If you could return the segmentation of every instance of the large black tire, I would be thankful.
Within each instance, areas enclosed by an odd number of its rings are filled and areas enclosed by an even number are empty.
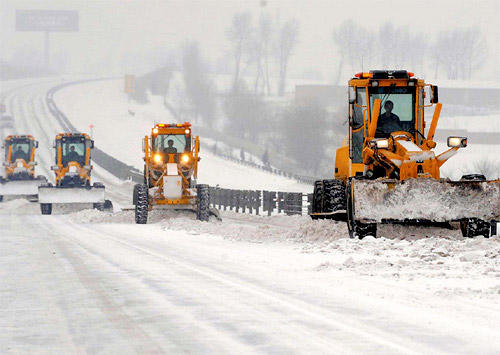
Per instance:
[[[112,201],[108,200],[105,200],[104,205],[104,211],[106,212],[113,213],[113,206]]]
[[[196,185],[197,191],[198,204],[197,209],[197,219],[201,221],[209,221],[210,211],[210,193],[209,186],[204,184]]]
[[[324,191],[323,204],[323,208],[325,212],[333,212],[342,210],[345,211],[346,209],[346,199],[345,186],[342,180],[333,179],[331,180],[323,180]]]
[[[4,201],[3,200],[3,196],[1,194],[0,196],[0,202]]]
[[[93,208],[99,211],[103,212],[104,210],[104,203],[94,203],[93,206]]]
[[[137,202],[137,191],[139,184],[135,184],[133,190],[133,205],[135,206]]]
[[[329,180],[324,180],[316,181],[314,186],[312,208],[312,213],[330,213],[338,211],[346,211],[346,198],[345,187],[343,181],[335,179],[331,179]],[[337,215],[324,215],[326,216],[311,215],[312,219],[327,218],[344,219],[345,216]]]
[[[472,238],[478,236],[483,236],[489,239],[490,235],[490,223],[480,219],[475,218],[471,218],[460,222],[460,226],[463,237],[468,238]]]
[[[137,224],[145,224],[147,223],[149,208],[149,196],[148,189],[147,185],[143,184],[137,184],[137,199],[135,207],[135,220]]]
[[[321,212],[322,208],[323,185],[323,180],[318,180],[320,181],[315,181],[314,186],[313,194],[312,209],[312,213],[317,213]],[[318,217],[316,216],[311,216],[315,219],[317,219],[313,217]]]
[[[50,203],[42,203],[40,204],[41,208],[41,211],[42,215],[51,215],[52,211],[52,204]]]
[[[362,239],[365,237],[370,235],[376,238],[377,227],[377,223],[362,223],[356,220],[355,216],[354,205],[354,197],[352,193],[351,180],[349,180],[347,186],[346,190],[347,198],[347,224],[350,238],[357,238]]]

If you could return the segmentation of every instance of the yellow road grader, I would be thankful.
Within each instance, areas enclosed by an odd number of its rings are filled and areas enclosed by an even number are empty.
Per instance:
[[[35,151],[38,146],[38,142],[30,135],[10,135],[5,138],[2,147],[5,151],[5,156],[3,166],[5,173],[5,178],[0,175],[0,202],[3,201],[4,196],[11,197],[25,196],[32,200],[36,200],[38,193],[38,186],[47,182],[47,179],[43,176],[35,176],[35,167],[37,164],[35,161]]]
[[[150,136],[146,136],[143,141],[144,161],[144,184],[135,184],[133,194],[133,203],[135,207],[135,219],[137,224],[147,224],[148,212],[154,208],[160,209],[191,210],[197,212],[197,220],[208,221],[210,213],[219,218],[218,212],[210,207],[210,195],[209,186],[196,183],[198,168],[200,144],[199,137],[192,137],[191,124],[186,122],[181,124],[158,124],[153,128]]]
[[[484,175],[478,174],[463,175],[459,182],[440,178],[440,167],[461,148],[467,147],[467,137],[448,137],[447,142],[449,149],[437,156],[432,149],[436,147],[434,137],[442,106],[438,101],[438,87],[426,83],[405,70],[376,70],[366,73],[358,73],[349,82],[349,132],[341,147],[336,152],[335,179],[315,181],[311,218],[316,219],[321,218],[346,219],[350,236],[361,238],[369,235],[376,236],[377,223],[393,223],[406,224],[459,222],[463,237],[490,236],[500,218],[500,180],[487,181]],[[424,114],[425,108],[435,106],[434,113],[426,136]]]
[[[51,167],[55,174],[55,186],[49,183],[40,186],[38,189],[39,200],[42,214],[51,214],[53,204],[60,204],[64,205],[73,204],[91,204],[93,208],[103,211],[112,211],[112,202],[105,199],[105,188],[103,184],[98,181],[91,186],[91,172],[93,168],[91,164],[91,151],[94,147],[94,143],[90,136],[84,133],[60,133],[55,138],[54,144],[55,152],[55,165]]]

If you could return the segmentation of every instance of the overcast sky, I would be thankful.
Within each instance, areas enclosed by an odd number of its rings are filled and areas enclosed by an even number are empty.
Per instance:
[[[123,54],[127,52],[151,53],[155,49],[165,49],[178,47],[187,39],[198,40],[205,55],[212,64],[226,56],[228,48],[225,32],[235,11],[250,10],[256,20],[260,12],[268,12],[282,21],[295,17],[300,23],[300,42],[296,49],[291,66],[294,75],[318,70],[326,80],[331,80],[336,67],[336,54],[332,39],[332,30],[343,20],[351,18],[365,27],[376,31],[381,23],[389,21],[397,25],[408,25],[416,31],[423,31],[432,37],[440,31],[460,26],[478,25],[488,41],[488,62],[475,79],[500,79],[500,44],[500,0],[407,0],[313,1],[309,0],[287,1],[268,0],[264,7],[261,1],[221,0],[187,1],[134,0],[38,1],[24,1],[0,0],[0,24],[1,58],[7,60],[11,59],[16,51],[27,44],[43,52],[43,33],[15,32],[15,9],[42,9],[79,10],[80,31],[76,33],[51,33],[51,52],[53,56],[66,50],[69,66],[75,71],[84,71],[96,63],[106,61],[115,75],[133,69],[122,66]],[[144,59],[145,67],[152,65]]]

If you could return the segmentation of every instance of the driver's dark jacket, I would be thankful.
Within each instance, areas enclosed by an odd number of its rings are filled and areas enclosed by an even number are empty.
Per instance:
[[[74,161],[80,163],[78,164],[82,164],[82,156],[75,152],[70,152],[66,155],[66,159],[64,159],[68,162]]]
[[[26,161],[27,162],[29,161],[28,156],[24,151],[19,151],[21,152],[16,151],[12,153],[12,161],[14,161],[18,159],[22,159]]]
[[[174,147],[168,147],[164,149],[164,153],[167,154],[177,154],[177,149]]]
[[[385,113],[380,115],[378,119],[377,129],[377,133],[380,134],[386,134],[391,133],[395,131],[401,130],[401,122],[398,116],[392,113],[390,113],[385,112]]]

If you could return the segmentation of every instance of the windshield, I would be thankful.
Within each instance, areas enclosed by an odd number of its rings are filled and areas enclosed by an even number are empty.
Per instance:
[[[30,161],[31,149],[33,146],[32,142],[28,139],[17,139],[14,141],[12,141],[7,144],[5,152],[5,160],[8,161],[8,150],[9,146],[12,146],[12,151],[11,160],[12,162],[18,159],[23,159],[27,162]]]
[[[373,107],[375,98],[381,100],[380,116],[379,115],[376,133],[376,137],[386,137],[391,133],[397,131],[408,131],[415,126],[415,87],[373,87],[369,89],[371,109]]]
[[[153,152],[158,153],[171,154],[182,153],[190,150],[190,138],[182,134],[164,134],[153,137]]]
[[[81,165],[85,165],[85,157],[86,141],[84,137],[63,137],[60,142],[62,149],[62,164],[65,165],[72,161],[79,163]]]

